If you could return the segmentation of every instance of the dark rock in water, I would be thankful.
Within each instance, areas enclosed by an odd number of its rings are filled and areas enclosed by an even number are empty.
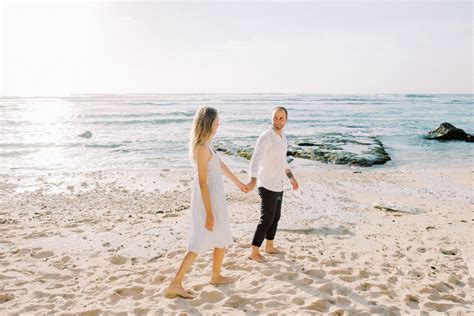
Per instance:
[[[294,145],[290,145],[287,152],[288,162],[292,161],[293,157],[337,164],[345,164],[361,166],[370,166],[378,164],[384,164],[391,159],[381,142],[376,137],[371,137],[344,135],[339,133],[325,134],[320,142],[304,141],[297,141]],[[231,155],[235,155],[250,160],[253,153],[253,147],[248,145],[238,146],[228,142],[226,143],[220,143],[214,146],[216,150]]]
[[[327,163],[356,165],[361,166],[370,166],[378,164],[384,164],[391,159],[380,140],[374,137],[361,137],[334,133],[325,135],[321,143],[303,142],[295,142],[296,146],[290,146],[287,155],[305,159],[315,160]],[[303,147],[312,147],[314,148],[301,148]]]
[[[317,144],[306,142],[299,142],[301,143],[296,143],[297,146],[302,146],[300,147],[307,146],[317,146]]]
[[[238,149],[236,153],[239,156],[249,160],[251,159],[253,152],[253,150],[249,148],[245,148],[243,149]]]
[[[469,142],[474,142],[474,136],[467,133],[463,130],[456,127],[449,123],[445,122],[440,125],[437,129],[430,132],[426,135],[425,139],[444,140],[461,140]]]
[[[231,154],[231,153],[228,149],[220,147],[221,146],[217,145],[213,147],[215,148],[215,150],[219,152],[222,152],[226,154]]]
[[[86,138],[90,138],[92,137],[92,133],[89,131],[87,131],[79,135],[77,136],[79,137]]]

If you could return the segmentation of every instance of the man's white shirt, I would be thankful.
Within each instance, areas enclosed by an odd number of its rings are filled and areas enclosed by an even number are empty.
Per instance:
[[[286,158],[287,150],[287,140],[285,135],[282,131],[281,138],[271,126],[268,130],[261,134],[257,141],[255,149],[251,159],[249,175],[257,178],[257,186],[276,192],[282,192],[283,190],[286,177],[285,169],[290,169]]]

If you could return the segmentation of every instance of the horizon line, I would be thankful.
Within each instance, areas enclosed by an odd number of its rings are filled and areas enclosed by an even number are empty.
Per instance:
[[[441,93],[421,92],[415,92],[393,93],[388,92],[378,93],[339,93],[307,92],[231,92],[233,93],[220,92],[149,92],[139,93],[135,92],[131,93],[127,92],[120,93],[110,92],[105,92],[103,93],[77,93],[61,94],[53,95],[55,94],[35,95],[4,95],[0,94],[0,98],[32,98],[65,97],[84,96],[88,95],[95,96],[130,95],[322,95],[320,96],[327,95],[355,95],[359,96],[368,95],[474,95],[474,92],[468,93],[445,92]]]

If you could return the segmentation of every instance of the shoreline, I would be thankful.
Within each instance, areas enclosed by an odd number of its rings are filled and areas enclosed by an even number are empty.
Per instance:
[[[173,167],[167,166],[142,169],[138,168],[126,168],[110,170],[80,171],[50,170],[11,174],[5,173],[0,173],[0,193],[8,195],[25,192],[41,192],[47,194],[70,192],[88,192],[92,188],[103,186],[117,186],[123,189],[147,192],[159,192],[172,191],[186,183],[194,176],[194,171],[190,162],[189,166]],[[289,166],[297,173],[318,172],[322,170],[329,172],[355,172],[366,173],[389,172],[435,171],[449,169],[474,169],[474,165],[470,161],[462,164],[437,166],[431,165],[422,166],[409,164],[397,165],[392,162],[386,164],[367,167],[327,163],[298,158],[294,158]],[[220,156],[235,173],[242,176],[242,180],[247,179],[249,161],[241,158],[220,154]]]

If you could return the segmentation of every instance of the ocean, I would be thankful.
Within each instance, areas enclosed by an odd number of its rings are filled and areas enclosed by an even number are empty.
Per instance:
[[[271,111],[277,104],[288,108],[289,117],[285,130],[290,145],[305,141],[321,144],[335,134],[339,139],[358,140],[376,137],[382,144],[392,160],[370,168],[401,168],[439,167],[473,163],[473,144],[460,141],[441,142],[422,138],[426,133],[437,128],[442,122],[447,122],[474,134],[473,95],[332,95],[304,94],[174,94],[148,94],[118,95],[74,95],[59,97],[4,97],[0,99],[0,174],[8,176],[48,174],[67,171],[84,172],[103,170],[144,170],[158,168],[192,168],[188,155],[188,142],[191,125],[196,109],[203,105],[214,107],[220,112],[220,126],[214,142],[218,147],[231,148],[234,152],[240,148],[253,148],[257,138],[271,124]],[[247,163],[244,158],[229,155],[230,160],[242,164]],[[364,152],[365,142],[361,141],[353,152]],[[92,133],[91,139],[77,136],[87,131]],[[314,164],[325,164],[317,160]]]

